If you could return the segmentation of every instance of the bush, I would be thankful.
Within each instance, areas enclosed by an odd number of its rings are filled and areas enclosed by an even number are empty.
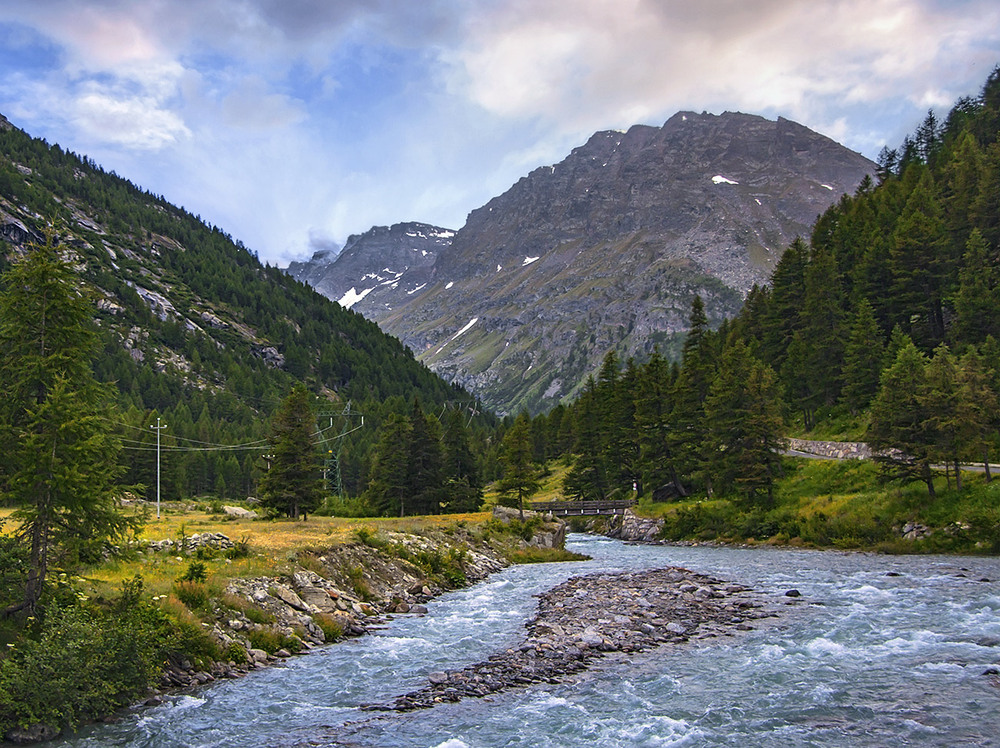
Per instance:
[[[325,641],[330,642],[337,641],[343,637],[345,629],[344,625],[340,617],[327,614],[318,614],[312,618],[316,624],[323,632]]]
[[[207,605],[209,598],[208,590],[204,584],[199,582],[194,581],[180,580],[175,583],[173,589],[176,595],[189,609],[194,610],[203,608]]]
[[[207,569],[205,563],[200,561],[191,561],[186,571],[179,579],[180,581],[203,582],[207,581]]]
[[[268,626],[251,630],[247,635],[253,649],[261,649],[272,655],[282,648],[294,653],[302,650],[302,642],[298,637],[287,636]]]
[[[142,581],[137,577],[125,583],[120,600],[111,609],[89,609],[77,605],[66,607],[56,604],[49,605],[36,637],[21,641],[0,664],[0,735],[16,726],[27,727],[37,724],[74,728],[83,722],[106,714],[141,697],[158,680],[161,665],[175,638],[172,625],[162,611],[141,597]]]

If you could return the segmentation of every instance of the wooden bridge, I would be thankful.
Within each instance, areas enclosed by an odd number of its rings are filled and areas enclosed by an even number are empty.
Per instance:
[[[620,515],[636,503],[631,500],[580,500],[578,501],[558,501],[533,503],[526,507],[534,511],[552,514],[559,517],[584,516]]]

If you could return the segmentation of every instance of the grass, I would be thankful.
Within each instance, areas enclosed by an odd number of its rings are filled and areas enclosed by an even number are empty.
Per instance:
[[[876,465],[866,461],[832,461],[786,458],[783,464],[786,475],[777,483],[773,508],[753,507],[738,499],[722,498],[707,500],[696,498],[665,504],[640,503],[641,515],[664,518],[666,538],[781,544],[875,550],[898,553],[929,552],[970,553],[1000,553],[1000,479],[987,484],[983,475],[971,472],[964,475],[964,491],[949,488],[944,476],[935,481],[936,497],[930,497],[924,484],[916,483],[903,486],[881,483]],[[927,537],[916,540],[903,540],[901,530],[906,523],[922,524],[932,531]]]

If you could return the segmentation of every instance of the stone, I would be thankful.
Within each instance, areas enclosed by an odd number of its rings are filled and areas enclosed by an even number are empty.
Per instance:
[[[254,511],[235,506],[223,505],[223,511],[226,515],[242,519],[258,519],[258,514]]]
[[[786,597],[795,598],[800,597],[801,595],[800,591],[796,589],[789,589],[784,593]]]

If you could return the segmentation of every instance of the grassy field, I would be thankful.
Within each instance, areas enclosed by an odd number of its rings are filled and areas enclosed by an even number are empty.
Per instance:
[[[664,518],[666,537],[676,540],[713,540],[768,543],[872,550],[896,553],[931,552],[1000,553],[1000,479],[988,484],[980,473],[970,472],[964,475],[964,489],[960,493],[941,476],[936,482],[936,497],[930,497],[924,484],[888,485],[880,482],[876,465],[866,461],[833,461],[786,458],[783,463],[785,475],[777,484],[773,507],[752,506],[738,499],[707,499],[695,497],[681,502],[663,503],[641,503],[637,510],[643,515]],[[926,528],[917,539],[902,539],[903,529],[908,523]]]

